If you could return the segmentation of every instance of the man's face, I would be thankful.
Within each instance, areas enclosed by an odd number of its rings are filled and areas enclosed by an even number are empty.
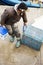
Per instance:
[[[18,10],[17,10],[19,14],[25,11],[24,9],[20,9]]]
[[[21,13],[21,10],[17,10],[18,13]]]

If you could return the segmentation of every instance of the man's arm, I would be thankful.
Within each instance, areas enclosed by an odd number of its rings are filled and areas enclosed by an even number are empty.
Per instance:
[[[27,20],[26,13],[24,11],[22,16],[24,24],[23,27],[23,33],[24,33],[27,27],[26,22],[27,24]]]
[[[1,16],[1,24],[2,26],[5,25],[5,21],[8,15],[7,11],[5,10]]]
[[[23,20],[25,26],[27,22],[27,20],[26,13],[24,11],[22,16]]]

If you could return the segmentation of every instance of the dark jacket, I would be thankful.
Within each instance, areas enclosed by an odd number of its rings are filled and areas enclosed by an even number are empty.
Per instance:
[[[22,12],[22,16],[21,13],[19,16],[17,13],[12,6],[11,8],[9,8],[5,9],[2,15],[1,16],[1,25],[12,25],[20,20],[21,16],[23,18],[23,22],[27,22],[27,20],[25,12]]]

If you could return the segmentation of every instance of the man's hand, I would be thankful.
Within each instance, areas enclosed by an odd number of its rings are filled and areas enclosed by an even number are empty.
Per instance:
[[[0,25],[1,27],[1,23]]]
[[[26,22],[24,22],[24,26],[26,26],[27,28],[28,23]]]
[[[27,24],[27,22],[25,22],[24,25],[25,27]]]

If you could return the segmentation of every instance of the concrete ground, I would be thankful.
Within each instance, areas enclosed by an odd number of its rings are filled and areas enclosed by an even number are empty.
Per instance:
[[[20,46],[22,47],[16,48],[15,45],[15,41],[14,43],[10,43],[9,38],[9,36],[6,36],[8,37],[4,40],[0,39],[0,65],[43,65],[43,44],[41,47],[40,51],[37,51],[33,49],[23,45]],[[42,15],[43,15],[43,9],[39,8],[40,9],[34,8],[29,8],[27,12],[26,13],[28,21],[28,24],[30,24],[34,22],[34,19]],[[22,33],[22,28],[21,28],[23,24],[22,18],[19,23],[17,23],[20,33]],[[1,15],[3,12],[5,8],[10,7],[8,6],[2,6],[1,4],[0,9],[0,18],[1,20]],[[22,24],[22,25],[21,26],[21,24]]]

